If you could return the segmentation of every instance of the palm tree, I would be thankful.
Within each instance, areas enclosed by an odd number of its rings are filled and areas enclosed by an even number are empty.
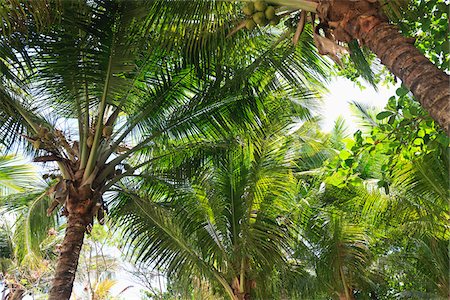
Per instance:
[[[8,147],[19,145],[34,157],[34,162],[44,162],[48,169],[45,178],[56,178],[47,194],[53,201],[48,210],[49,215],[59,206],[63,215],[67,217],[67,227],[49,299],[68,299],[71,293],[79,256],[85,233],[90,230],[95,216],[101,224],[107,209],[103,196],[109,189],[125,187],[119,183],[127,177],[151,177],[151,172],[159,165],[170,165],[175,168],[184,160],[194,155],[202,155],[205,145],[214,145],[217,139],[228,135],[236,122],[249,130],[258,126],[258,111],[262,105],[258,97],[282,86],[289,93],[311,100],[317,93],[310,88],[320,89],[320,79],[324,74],[322,60],[311,51],[313,44],[311,38],[302,39],[303,49],[294,49],[286,46],[277,34],[266,37],[261,49],[250,46],[238,35],[226,42],[227,49],[220,43],[214,43],[206,52],[197,46],[217,41],[227,19],[214,17],[206,25],[198,15],[180,19],[172,9],[187,11],[185,7],[162,1],[45,1],[37,3],[11,0],[2,5],[1,65],[5,72],[0,88],[0,141]],[[195,13],[208,7],[218,14],[235,10],[229,3],[192,3]],[[206,40],[198,40],[199,28],[206,30]],[[242,57],[242,51],[251,52],[252,56]],[[291,69],[287,72],[283,66],[287,61]],[[311,115],[306,107],[301,112],[305,115]],[[214,52],[216,59],[207,60],[204,56],[211,57]]]
[[[353,41],[358,41],[360,45],[368,47],[394,75],[401,79],[404,85],[409,88],[422,105],[430,114],[433,119],[439,123],[446,133],[450,135],[450,105],[448,101],[450,94],[448,87],[449,76],[434,65],[414,46],[415,39],[403,36],[395,26],[389,23],[387,15],[394,19],[392,11],[407,10],[407,1],[361,0],[346,0],[334,1],[304,0],[295,1],[289,0],[275,0],[267,2],[281,6],[279,16],[290,15],[297,24],[297,31],[294,37],[294,42],[301,33],[308,19],[307,14],[312,13],[311,21],[314,25],[314,15],[318,16],[320,22],[315,28],[314,36],[319,53],[328,55],[337,61],[337,56],[345,50],[336,43],[349,43],[350,48],[358,48]],[[283,7],[287,7],[291,9],[286,13]]]
[[[114,220],[124,228],[125,235],[132,243],[132,252],[138,261],[164,267],[170,279],[183,283],[183,290],[196,277],[200,283],[203,279],[214,292],[219,286],[229,299],[271,298],[280,287],[272,283],[272,273],[284,272],[287,267],[286,256],[291,238],[289,214],[295,205],[296,181],[293,175],[295,152],[291,146],[294,138],[285,136],[290,122],[289,111],[298,109],[294,98],[291,104],[283,98],[274,98],[265,118],[261,120],[261,128],[254,134],[240,134],[225,148],[212,154],[190,178],[180,182],[168,180],[158,187],[145,182],[127,183],[128,189],[117,194]]]
[[[399,147],[396,151],[384,145],[398,141],[399,137],[387,137],[376,149],[369,147],[353,156],[359,165],[355,168],[353,176],[359,176],[373,192],[380,187],[372,183],[382,179],[389,186],[380,192],[386,195],[376,198],[364,198],[364,202],[358,201],[349,201],[350,207],[338,201],[339,208],[351,213],[360,210],[358,203],[362,204],[361,212],[366,211],[364,221],[372,236],[378,237],[378,241],[370,247],[376,253],[372,267],[387,279],[371,288],[377,296],[415,298],[448,298],[448,250],[445,245],[448,245],[449,233],[448,227],[449,163],[448,140],[432,139],[427,140],[428,151],[419,152],[407,142],[398,143]],[[370,129],[382,126],[387,122],[375,119],[375,112],[354,102],[357,114],[362,120],[362,125]],[[424,123],[421,128],[431,136],[440,132],[430,122]],[[373,139],[373,131],[366,132],[368,140]],[[361,189],[352,185],[352,193]],[[409,151],[415,155],[406,156]],[[334,202],[340,198],[335,196]],[[342,157],[338,164],[343,163]],[[406,121],[406,118],[396,117]],[[350,149],[356,151],[358,147]]]
[[[7,283],[1,299],[21,299],[26,292],[44,287],[49,281],[50,270],[48,263],[51,255],[48,247],[43,247],[42,242],[47,239],[47,231],[56,223],[53,218],[42,219],[49,203],[44,191],[31,187],[36,185],[37,177],[33,166],[11,156],[0,156],[0,163],[0,209],[0,232],[2,236],[2,250],[0,254],[2,281]]]
[[[8,246],[8,252],[0,255],[2,262],[2,268],[1,272],[7,285],[8,295],[6,299],[21,299],[27,293],[37,293],[42,294],[46,292],[50,283],[56,256],[53,254],[54,243],[50,243],[54,236],[55,219],[46,217],[46,209],[49,203],[49,199],[45,197],[45,193],[28,190],[26,194],[16,194],[4,197],[0,201],[2,222],[0,225],[0,232],[4,233],[3,237],[5,242]],[[48,235],[49,231],[53,234]]]

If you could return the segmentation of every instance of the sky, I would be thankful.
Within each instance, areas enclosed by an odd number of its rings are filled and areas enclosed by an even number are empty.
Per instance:
[[[349,102],[355,101],[377,107],[381,110],[386,104],[389,98],[395,94],[396,86],[392,86],[388,87],[380,85],[378,87],[378,91],[369,85],[362,90],[354,83],[348,79],[341,77],[334,77],[328,86],[329,93],[323,97],[324,102],[322,108],[322,120],[321,125],[324,131],[329,131],[333,128],[335,120],[341,115],[345,120],[350,134],[356,131],[356,118],[351,114]]]

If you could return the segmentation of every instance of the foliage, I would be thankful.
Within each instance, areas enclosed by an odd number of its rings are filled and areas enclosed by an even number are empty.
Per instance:
[[[399,25],[405,33],[416,38],[416,46],[436,65],[445,70],[449,70],[450,52],[448,40],[450,36],[448,24],[449,12],[449,1],[445,0],[433,0],[427,1],[419,0],[412,1],[407,12],[403,13],[403,17]]]
[[[42,1],[38,3],[10,0],[8,5],[0,4],[0,67],[4,75],[0,80],[0,142],[8,149],[22,149],[39,161],[51,153],[56,162],[46,166],[48,185],[39,190],[26,190],[28,181],[17,180],[30,173],[26,167],[9,164],[10,157],[0,158],[0,184],[23,193],[1,198],[1,209],[14,214],[14,224],[1,231],[2,268],[24,292],[38,285],[42,292],[48,291],[47,276],[60,239],[58,218],[45,218],[49,192],[66,180],[87,182],[94,187],[103,210],[109,203],[112,223],[123,233],[123,246],[135,260],[146,266],[155,265],[169,278],[169,288],[147,296],[167,299],[240,297],[305,299],[354,298],[360,299],[425,298],[448,296],[448,165],[448,138],[402,87],[390,98],[385,110],[376,114],[355,103],[365,126],[351,138],[345,134],[345,122],[339,119],[330,135],[319,131],[314,115],[329,65],[315,52],[312,26],[306,25],[296,47],[292,45],[293,28],[276,27],[230,33],[239,21],[238,5],[225,1],[186,1],[182,7],[177,1]],[[411,13],[400,16],[404,32],[418,37],[417,44],[436,64],[448,70],[447,5],[442,0],[416,1],[412,3]],[[99,241],[105,239],[101,229],[95,225],[77,276],[93,297],[105,298],[115,282],[111,277],[112,261],[107,261]],[[361,76],[374,86],[382,75],[373,69],[374,57],[351,42],[350,67],[339,72],[355,81]],[[287,20],[297,24],[298,13]]]

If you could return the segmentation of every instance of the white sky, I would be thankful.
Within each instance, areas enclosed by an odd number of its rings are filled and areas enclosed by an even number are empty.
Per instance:
[[[340,115],[344,117],[350,134],[356,131],[355,120],[351,113],[349,103],[355,101],[377,107],[381,109],[385,106],[389,98],[394,95],[397,87],[392,86],[388,87],[379,85],[377,91],[367,84],[367,86],[363,91],[355,84],[351,81],[342,77],[334,77],[328,87],[329,93],[324,96],[324,101],[322,109],[323,118],[322,127],[324,131],[329,131],[334,127],[334,122]]]

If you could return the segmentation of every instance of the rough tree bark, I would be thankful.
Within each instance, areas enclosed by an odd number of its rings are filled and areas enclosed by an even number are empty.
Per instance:
[[[331,28],[336,39],[342,42],[348,42],[355,39],[369,48],[394,75],[401,79],[403,83],[430,114],[433,119],[450,135],[450,99],[449,76],[434,65],[414,46],[414,39],[403,36],[396,27],[388,23],[387,19],[382,15],[378,1],[370,0],[331,0],[321,2],[317,9],[320,20]]]
[[[20,300],[24,298],[25,290],[20,285],[16,284],[13,284],[8,286],[9,292],[4,299],[7,300]]]
[[[67,216],[67,226],[65,236],[61,247],[52,287],[49,293],[49,300],[58,300],[69,299],[71,295],[79,258],[86,230],[93,222],[94,206],[93,193],[89,184],[76,189],[72,184],[69,184],[68,193],[64,208]]]
[[[49,295],[49,300],[56,300],[69,299],[71,295],[81,249],[83,242],[87,224],[83,216],[76,214],[69,214],[65,236],[62,245],[51,289]]]

